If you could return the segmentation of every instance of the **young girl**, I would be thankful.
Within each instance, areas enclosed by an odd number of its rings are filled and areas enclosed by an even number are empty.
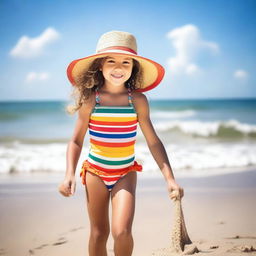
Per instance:
[[[102,35],[97,44],[96,54],[80,59],[71,62],[67,70],[69,80],[74,86],[74,93],[77,97],[76,104],[70,112],[78,111],[78,117],[73,136],[68,144],[67,153],[67,166],[65,179],[59,186],[60,193],[65,196],[74,195],[76,185],[75,172],[83,144],[85,134],[89,127],[90,147],[88,158],[84,160],[80,174],[86,191],[88,212],[90,223],[89,256],[107,256],[106,243],[110,232],[109,217],[109,202],[111,199],[112,209],[111,231],[114,239],[114,252],[116,256],[126,256],[131,255],[133,250],[132,225],[135,207],[135,194],[137,178],[137,171],[142,171],[142,166],[135,161],[134,147],[138,122],[147,142],[148,146],[166,181],[171,200],[178,196],[183,197],[183,190],[176,182],[164,147],[157,135],[151,123],[147,98],[142,92],[150,90],[157,86],[164,76],[164,70],[162,66],[153,61],[137,55],[136,39],[132,34],[120,31],[111,31]]]

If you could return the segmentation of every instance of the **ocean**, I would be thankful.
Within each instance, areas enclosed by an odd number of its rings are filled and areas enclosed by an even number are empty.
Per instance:
[[[256,167],[256,99],[209,99],[203,100],[150,100],[150,115],[152,123],[167,152],[171,166],[176,177],[205,176],[244,170]],[[65,111],[65,107],[68,102],[62,101],[25,101],[19,102],[11,101],[9,102],[0,102],[0,174],[20,174],[39,173],[56,174],[65,173],[66,163],[66,152],[67,144],[73,133],[74,126],[77,118],[77,114],[70,116]],[[137,139],[135,149],[137,161],[143,165],[142,177],[160,176],[161,173],[149,150],[145,139],[138,125]],[[89,135],[87,130],[83,147],[77,167],[77,173],[89,151]]]

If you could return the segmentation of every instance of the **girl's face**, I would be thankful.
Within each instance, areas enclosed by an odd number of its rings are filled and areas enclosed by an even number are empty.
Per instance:
[[[125,82],[130,78],[132,71],[133,66],[133,62],[132,58],[126,56],[110,54],[103,62],[102,67],[102,72],[105,79],[105,83],[109,83],[112,85],[117,86],[124,85]]]

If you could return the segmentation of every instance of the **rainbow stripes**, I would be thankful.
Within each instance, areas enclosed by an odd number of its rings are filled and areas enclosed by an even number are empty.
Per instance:
[[[137,164],[135,160],[134,147],[137,131],[137,115],[132,104],[128,106],[102,106],[97,103],[91,115],[89,123],[90,145],[90,151],[86,163],[84,167],[101,177],[108,189],[111,190],[116,182],[129,171],[142,171],[142,166]]]

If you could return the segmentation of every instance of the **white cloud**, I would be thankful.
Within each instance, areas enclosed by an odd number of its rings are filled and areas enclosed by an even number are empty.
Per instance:
[[[34,38],[30,38],[27,36],[23,36],[19,39],[17,43],[10,52],[10,55],[14,57],[27,58],[31,58],[39,56],[43,53],[46,47],[46,46],[59,39],[60,35],[54,28],[49,27],[44,31],[39,36]]]
[[[37,81],[43,81],[48,80],[50,76],[49,73],[45,72],[29,72],[26,77],[26,80],[24,80],[28,83],[31,83]]]
[[[248,72],[244,71],[246,70],[238,69],[240,70],[236,70],[233,75],[236,79],[243,80],[247,80],[249,76]]]
[[[184,73],[190,75],[200,72],[200,67],[195,63],[195,59],[199,53],[204,50],[211,53],[215,54],[219,52],[219,47],[217,43],[203,40],[201,37],[199,29],[195,25],[190,24],[174,29],[167,33],[167,38],[170,39],[172,45],[176,51],[176,56],[168,59],[168,66],[171,72],[175,74],[180,74]]]

